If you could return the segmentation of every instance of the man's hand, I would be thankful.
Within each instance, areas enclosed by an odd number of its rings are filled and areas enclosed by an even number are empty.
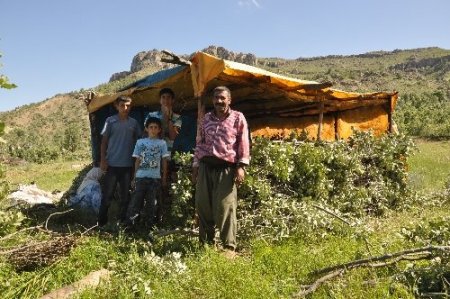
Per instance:
[[[103,173],[105,173],[107,170],[108,166],[107,161],[102,159],[100,163],[100,167]]]
[[[245,171],[243,167],[242,166],[238,166],[236,169],[235,180],[236,185],[238,185],[238,186],[242,184],[244,180],[245,175]]]
[[[197,166],[198,167],[193,167],[192,170],[192,175],[191,180],[194,185],[197,183],[197,180],[199,167]]]
[[[172,112],[170,108],[171,107],[169,107],[162,105],[161,107],[161,111],[163,115],[163,118],[166,120],[170,120],[170,119]]]

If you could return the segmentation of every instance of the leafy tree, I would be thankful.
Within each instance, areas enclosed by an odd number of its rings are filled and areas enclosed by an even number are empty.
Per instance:
[[[20,225],[23,216],[20,212],[9,210],[6,211],[0,210],[0,236],[3,235],[12,230],[16,227]],[[5,174],[1,164],[0,166],[0,208],[2,208],[4,203],[4,199],[5,199],[8,193],[9,189],[7,182],[3,180]],[[5,76],[0,74],[0,88],[11,89],[16,87],[16,85],[9,82],[8,78]],[[4,127],[5,127],[4,123],[0,122],[0,136],[4,135]],[[1,58],[1,52],[0,55]]]
[[[73,123],[66,128],[64,132],[63,147],[66,150],[71,152],[75,152],[81,145],[82,139],[81,128],[75,124]]]
[[[4,75],[0,74],[0,88],[9,89],[15,88],[18,87],[14,84],[9,82],[9,78]],[[0,57],[1,59],[2,55],[0,52]],[[0,68],[2,66],[1,62],[0,64]]]

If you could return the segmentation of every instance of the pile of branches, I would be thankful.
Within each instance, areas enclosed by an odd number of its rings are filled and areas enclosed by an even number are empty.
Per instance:
[[[0,256],[4,256],[9,263],[19,272],[26,271],[32,271],[50,265],[54,263],[63,257],[68,255],[73,248],[78,244],[80,237],[70,234],[59,233],[48,229],[50,219],[56,215],[62,215],[72,211],[72,209],[61,212],[57,212],[50,214],[44,224],[31,227],[27,227],[0,238],[0,242],[4,243],[12,239],[17,238],[21,235],[26,234],[26,238],[15,241],[14,246],[2,247],[0,251]],[[32,238],[27,234],[34,231],[47,235],[44,240],[37,241],[36,238]]]
[[[6,255],[8,262],[12,264],[17,271],[32,271],[45,266],[51,265],[62,257],[67,256],[73,247],[76,245],[78,237],[71,235],[61,236],[44,241],[18,247],[8,251]]]

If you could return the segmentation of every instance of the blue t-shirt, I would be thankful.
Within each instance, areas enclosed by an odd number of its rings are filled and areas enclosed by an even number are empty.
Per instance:
[[[162,158],[169,158],[170,154],[167,149],[167,145],[165,141],[161,139],[142,138],[138,140],[134,148],[133,157],[140,158],[140,164],[136,172],[136,178],[161,178],[161,162]]]
[[[120,120],[118,114],[116,114],[107,118],[101,134],[102,135],[108,138],[108,143],[106,157],[109,166],[116,167],[133,167],[132,151],[136,141],[141,135],[141,130],[136,120],[130,117],[123,121]]]
[[[164,122],[164,120],[163,115],[161,111],[156,111],[152,112],[149,112],[144,121],[144,128],[146,120],[151,117],[159,118],[162,122],[162,131],[164,136],[162,136],[165,141],[166,141],[169,153],[169,155],[172,150],[174,141],[169,138],[168,125],[168,124]],[[172,113],[172,115],[171,119],[170,119],[175,127],[181,128],[182,124],[182,119],[180,115],[175,113]]]

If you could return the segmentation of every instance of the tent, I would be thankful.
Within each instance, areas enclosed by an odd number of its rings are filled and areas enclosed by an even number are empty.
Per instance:
[[[347,139],[354,130],[372,130],[377,136],[393,129],[392,113],[395,107],[398,96],[397,92],[356,93],[343,91],[331,88],[331,84],[297,79],[279,75],[259,68],[223,59],[198,51],[189,61],[172,56],[179,66],[157,72],[131,84],[113,94],[97,95],[89,101],[87,107],[90,115],[94,162],[98,161],[100,131],[106,118],[116,112],[111,104],[120,95],[130,96],[133,100],[133,108],[131,116],[142,122],[148,112],[159,109],[159,89],[166,87],[173,89],[176,95],[176,110],[183,115],[183,126],[179,140],[175,141],[181,151],[188,151],[194,147],[197,119],[202,117],[206,110],[211,109],[211,91],[217,86],[226,85],[232,92],[232,108],[243,112],[248,121],[252,136],[263,136],[271,138],[282,138],[290,135],[292,131],[306,132],[310,138],[325,140]]]

